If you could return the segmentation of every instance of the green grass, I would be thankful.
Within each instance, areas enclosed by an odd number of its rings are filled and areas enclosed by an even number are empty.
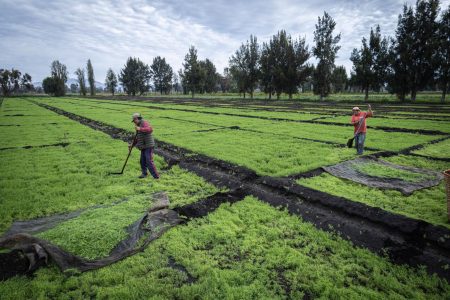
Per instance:
[[[149,117],[153,118],[161,116],[170,116],[185,120],[198,121],[211,124],[218,126],[224,126],[237,125],[246,129],[256,129],[270,133],[328,141],[340,143],[345,143],[349,136],[353,135],[353,127],[347,127],[329,125],[274,121],[253,119],[249,119],[244,117],[206,114],[201,112],[228,113],[241,114],[241,109],[206,108],[196,108],[195,106],[179,105],[156,104],[149,102],[135,102],[129,101],[125,102],[113,101],[107,102],[103,101],[97,101],[98,108],[123,107],[131,107],[126,105],[134,104],[141,106],[154,106],[168,109],[173,108],[173,111],[162,111],[149,108]],[[388,132],[377,130],[369,130],[370,138],[368,138],[366,143],[368,147],[379,148],[385,150],[396,151],[440,137],[438,136],[426,136],[408,133]],[[315,117],[320,117],[321,115],[298,113],[274,112],[257,112],[253,111],[247,115],[262,116],[289,119],[291,115],[298,116],[291,119],[293,120],[309,120]],[[435,131],[437,127],[444,127],[444,132],[447,124],[442,122],[428,121],[432,123],[430,128]],[[392,127],[407,128],[410,120],[402,120]],[[416,125],[415,129],[423,129],[422,121],[411,121]],[[71,108],[79,110],[79,106],[87,101],[82,99]],[[343,117],[342,123],[349,123],[351,116]],[[180,112],[179,109],[189,109],[199,112]],[[147,113],[147,109],[140,107],[136,107],[131,110],[140,109]],[[62,105],[58,101],[56,105]],[[375,117],[369,121],[375,120]],[[88,114],[93,112],[87,111]],[[117,112],[117,116],[121,114]],[[423,121],[426,125],[427,121]]]
[[[84,212],[78,217],[64,222],[53,228],[37,235],[51,242],[74,254],[87,258],[93,259],[108,256],[109,252],[122,240],[127,237],[126,228],[141,217],[144,213],[151,205],[151,198],[147,195],[132,197],[126,201],[110,207],[104,208],[91,209]]]
[[[158,110],[142,107],[138,109],[150,120],[155,130],[154,134],[156,138],[198,152],[248,167],[263,175],[283,176],[305,171],[321,166],[335,163],[354,156],[354,151],[321,143],[300,140],[296,138],[314,139],[344,144],[353,133],[352,128],[344,128],[339,126],[290,122],[280,122],[232,116],[206,114],[173,110]],[[96,109],[82,105],[87,101],[80,100],[74,103],[66,99],[41,99],[45,102],[60,108],[128,130],[133,130],[128,119],[132,112],[138,108],[127,106],[127,102],[121,102],[121,105],[106,103],[99,100]],[[407,133],[387,132],[376,130],[369,130],[366,146],[379,149],[395,151],[438,138],[440,136],[429,136]],[[226,126],[240,126],[243,130],[220,130],[212,132],[192,132],[197,130],[197,126],[203,126],[214,128]],[[121,107],[121,112],[108,111],[112,107]],[[261,131],[261,133],[245,131],[246,129]],[[200,125],[193,122],[200,122]]]
[[[60,147],[55,147],[24,149],[16,149],[0,151],[0,193],[1,197],[0,206],[0,233],[7,229],[13,220],[17,219],[21,220],[45,216],[92,206],[98,204],[108,204],[129,196],[147,193],[150,185],[154,191],[167,190],[173,205],[182,205],[196,201],[204,196],[212,194],[218,190],[197,177],[176,167],[164,173],[160,181],[156,182],[147,179],[142,181],[137,178],[140,172],[138,151],[133,151],[127,168],[123,176],[109,176],[108,173],[119,171],[128,151],[126,143],[112,139],[107,135],[89,128],[71,120],[66,126],[72,144],[64,148]],[[58,139],[61,133],[56,130],[42,130],[45,125],[30,127],[29,134],[24,136],[20,135],[11,136],[8,145],[18,145],[29,144],[32,140],[36,144],[49,144]],[[154,156],[158,170],[165,166],[164,160],[158,156]],[[30,111],[43,109],[24,101]],[[62,120],[68,120],[64,116],[56,116]],[[51,117],[56,114],[46,110]],[[7,105],[12,100],[6,100]],[[43,120],[48,116],[43,115]]]
[[[163,139],[170,143],[187,148],[195,152],[225,160],[251,169],[262,175],[277,176],[284,176],[301,172],[316,168],[320,166],[333,164],[346,159],[349,159],[355,156],[354,150],[313,142],[305,141],[301,141],[290,138],[279,137],[268,134],[257,134],[250,132],[231,130],[224,130],[215,132],[183,134],[175,136],[169,136]]]
[[[369,176],[382,177],[386,179],[400,179],[411,182],[416,182],[429,179],[431,178],[431,176],[424,174],[395,168],[388,166],[375,163],[365,163],[363,164],[355,164],[355,169],[360,172]]]
[[[444,299],[450,297],[450,285],[434,276],[430,276],[423,271],[393,264],[367,250],[356,247],[336,235],[317,230],[311,225],[285,212],[277,210],[250,197],[233,205],[224,204],[218,210],[204,218],[191,221],[185,226],[177,226],[152,243],[145,251],[108,267],[74,276],[65,276],[53,267],[39,270],[34,278],[16,277],[0,284],[0,292],[3,299],[60,298],[135,299],[140,298],[175,299],[191,299],[195,298],[210,299],[280,299],[284,298],[301,299],[306,295],[313,298],[334,299],[378,299],[383,298],[402,299]],[[185,267],[190,274],[198,280],[194,284],[185,284],[186,274],[168,267],[168,256]]]
[[[366,249],[356,247],[335,234],[322,231],[296,217],[267,205],[251,196],[233,205],[225,204],[208,216],[171,229],[142,252],[105,268],[80,274],[62,274],[55,266],[39,269],[34,277],[19,276],[0,283],[0,299],[90,298],[109,299],[194,299],[279,299],[284,298],[363,299],[446,299],[450,297],[450,285],[444,280],[429,275],[422,269],[396,265]],[[126,236],[125,228],[139,218],[151,204],[151,193],[167,191],[173,207],[192,203],[216,193],[219,189],[207,183],[203,179],[176,166],[162,172],[161,180],[139,180],[138,151],[133,152],[124,176],[107,176],[108,172],[119,170],[127,152],[127,144],[19,98],[5,100],[1,111],[0,124],[18,124],[23,126],[1,128],[2,147],[20,147],[24,145],[46,145],[66,139],[71,145],[64,147],[0,150],[0,233],[4,232],[13,220],[23,220],[81,209],[87,209],[76,217],[38,235],[75,254],[88,258],[105,257],[117,243]],[[40,98],[36,100],[131,131],[130,114],[139,110],[153,123],[156,138],[208,155],[248,167],[263,175],[284,176],[339,162],[354,157],[354,150],[293,138],[300,137],[336,141],[345,141],[351,128],[290,122],[279,122],[239,117],[136,107],[62,98]],[[370,188],[324,174],[310,179],[300,179],[299,183],[340,196],[450,228],[447,221],[444,185],[418,191],[407,198],[397,192]],[[396,149],[428,141],[438,137],[401,133],[395,134],[370,130],[367,141],[385,149]],[[393,163],[437,170],[449,169],[448,163],[406,156],[385,158]],[[186,285],[187,274],[168,266],[169,257],[185,267],[197,281]],[[234,125],[257,130],[262,133],[219,128]],[[392,171],[369,168],[373,174],[394,176]],[[16,111],[31,115],[26,117],[2,117]],[[158,169],[167,166],[162,158],[155,156]],[[284,113],[260,112],[264,116],[275,116]],[[208,129],[220,129],[212,132],[196,132]],[[227,112],[240,110],[227,107]],[[407,176],[411,176],[396,172],[395,176]],[[92,208],[100,203],[106,206]]]
[[[442,183],[435,187],[420,190],[415,192],[409,196],[404,196],[400,192],[392,190],[384,190],[373,188],[347,180],[335,177],[327,173],[324,173],[319,176],[310,178],[297,180],[298,184],[326,192],[331,194],[349,199],[353,201],[360,202],[389,211],[425,221],[450,228],[450,224],[447,218],[445,185]],[[401,156],[385,160],[395,163],[422,168],[427,168],[437,170],[442,170],[448,167],[448,163],[436,162],[424,159]]]
[[[77,274],[63,274],[54,266],[39,269],[33,277],[18,276],[0,283],[0,298],[5,299],[149,299],[224,299],[280,299],[284,298],[361,299],[446,299],[450,297],[450,285],[444,280],[429,275],[422,269],[396,265],[366,249],[358,248],[336,235],[316,229],[313,225],[250,197],[233,205],[225,204],[209,215],[171,229],[142,252],[110,266],[94,271]],[[163,172],[160,180],[139,180],[138,152],[133,152],[125,174],[121,176],[106,176],[109,171],[118,171],[127,153],[126,144],[21,99],[6,99],[2,109],[28,112],[34,117],[9,117],[5,124],[29,122],[22,127],[30,132],[22,136],[9,130],[2,145],[45,145],[61,138],[62,132],[67,132],[71,143],[67,148],[56,147],[4,150],[0,152],[0,233],[4,232],[14,219],[27,219],[87,208],[81,215],[38,235],[82,257],[93,258],[105,256],[125,235],[125,227],[137,220],[151,204],[151,193],[161,191],[167,192],[173,207],[195,202],[220,190],[198,177],[175,166]],[[342,139],[337,130],[312,127],[288,127],[295,123],[266,121],[247,118],[145,109],[144,116],[150,119],[157,137],[190,149],[252,168],[261,174],[282,176],[341,161],[354,157],[353,150],[313,142],[297,140],[287,135],[309,137],[321,134],[325,138]],[[368,193],[374,205],[381,204],[386,209],[449,227],[445,222],[444,185],[416,192],[408,197],[353,185],[345,181],[316,177],[309,184],[330,193],[344,192],[352,197]],[[100,108],[84,106],[84,102],[64,99],[35,98],[40,101],[132,131],[129,116],[136,108],[123,105],[97,104]],[[447,163],[406,156],[399,156],[385,159],[395,163],[438,170],[449,168]],[[398,135],[398,141],[388,140],[383,143],[388,147],[401,147],[425,140],[422,135]],[[264,133],[221,129],[210,133],[194,131],[234,125],[260,130]],[[187,274],[168,266],[169,257],[184,267],[198,281],[186,285]],[[161,157],[155,156],[158,169],[166,166]],[[61,124],[57,129],[47,128],[49,120]],[[278,136],[272,133],[273,128],[287,136]],[[120,108],[120,112],[101,108]],[[104,203],[104,207],[92,208]]]
[[[429,145],[422,149],[414,151],[413,153],[429,156],[433,157],[444,158],[449,158],[450,148],[450,139],[447,139],[443,141],[438,143]],[[450,162],[449,165],[450,167]]]

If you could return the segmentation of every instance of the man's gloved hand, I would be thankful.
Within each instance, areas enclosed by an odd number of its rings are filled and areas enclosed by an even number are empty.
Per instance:
[[[135,126],[135,130],[138,131],[140,131],[140,127],[139,126]]]
[[[133,146],[132,144],[128,144],[128,146],[129,152]]]

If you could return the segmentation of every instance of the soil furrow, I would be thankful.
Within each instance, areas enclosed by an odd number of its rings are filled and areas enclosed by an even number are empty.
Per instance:
[[[16,147],[10,147],[0,148],[0,151],[8,150],[27,149],[39,148],[54,147],[66,147],[71,144],[69,143],[55,143],[55,144],[37,145],[31,145]]]

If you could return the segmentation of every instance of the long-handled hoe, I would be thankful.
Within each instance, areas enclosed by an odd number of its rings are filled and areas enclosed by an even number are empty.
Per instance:
[[[107,175],[122,175],[127,164],[129,158],[131,154],[132,150],[134,147],[133,145],[135,144],[137,136],[137,132],[134,136],[132,145],[129,149],[128,154],[122,168],[120,172],[112,172]]]

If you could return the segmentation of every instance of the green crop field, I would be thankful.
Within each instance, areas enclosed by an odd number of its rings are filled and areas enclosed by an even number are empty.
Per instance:
[[[104,259],[128,234],[127,229],[147,211],[156,192],[165,192],[170,200],[170,209],[180,212],[218,194],[228,195],[236,188],[243,196],[234,203],[225,201],[202,215],[184,219],[183,223],[170,229],[140,252],[103,268],[85,272],[74,270],[63,272],[51,261],[31,275],[19,275],[0,281],[0,299],[201,299],[450,299],[449,266],[445,261],[436,263],[431,271],[417,259],[401,259],[389,253],[390,243],[376,244],[369,238],[386,235],[403,241],[402,246],[420,247],[426,255],[428,243],[410,242],[407,237],[434,239],[420,230],[440,233],[432,252],[448,244],[450,233],[444,179],[436,186],[417,190],[408,197],[396,191],[370,187],[326,173],[319,168],[356,158],[355,149],[346,148],[347,139],[353,136],[353,127],[349,126],[351,106],[341,102],[322,104],[310,102],[294,107],[281,101],[267,104],[217,101],[172,101],[168,98],[131,100],[109,98],[49,97],[14,97],[5,99],[0,108],[0,239],[15,222],[70,213],[76,215],[34,235],[82,258]],[[391,163],[442,172],[450,168],[450,106],[441,105],[441,111],[430,110],[429,104],[416,104],[412,112],[408,107],[385,104],[385,95],[374,95],[382,104],[374,107],[375,117],[369,120],[365,155],[374,154]],[[125,133],[131,139],[134,132],[131,115],[139,111],[152,125],[156,142],[155,164],[161,174],[160,180],[136,178],[140,173],[138,150],[133,150],[123,175],[110,175],[120,170],[128,152],[127,143],[121,139]],[[397,178],[413,183],[428,176],[367,164],[357,170],[374,177]],[[419,224],[420,229],[401,229],[401,222]],[[362,230],[356,234],[347,228],[359,223]],[[333,219],[342,220],[342,229],[332,224]],[[169,155],[181,157],[174,163],[168,159]],[[268,184],[270,180],[284,182],[278,186]],[[8,253],[9,249],[0,249],[0,258]],[[368,213],[362,223],[361,213]],[[350,95],[345,100],[356,102]],[[362,231],[369,237],[361,239]],[[403,251],[402,256],[414,255]]]

